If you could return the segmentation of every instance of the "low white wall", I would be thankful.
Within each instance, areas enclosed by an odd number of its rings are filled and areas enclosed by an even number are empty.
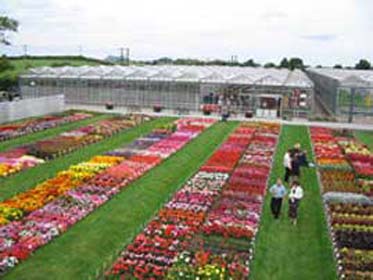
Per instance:
[[[25,99],[17,101],[7,102],[0,102],[0,123],[2,123],[16,120],[29,117],[47,114],[60,112],[64,110],[64,95],[55,95],[57,96],[52,96],[36,98]]]

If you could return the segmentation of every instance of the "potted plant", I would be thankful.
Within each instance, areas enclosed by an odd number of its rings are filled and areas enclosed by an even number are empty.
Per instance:
[[[251,111],[246,111],[245,113],[245,117],[248,118],[252,118],[253,116],[253,112]]]
[[[211,114],[211,110],[210,106],[206,105],[205,104],[202,108],[203,114],[206,115],[210,115]]]
[[[161,112],[163,108],[161,105],[154,105],[153,107],[153,111],[157,113]]]
[[[107,110],[110,110],[114,109],[114,106],[112,102],[106,102],[105,106]]]

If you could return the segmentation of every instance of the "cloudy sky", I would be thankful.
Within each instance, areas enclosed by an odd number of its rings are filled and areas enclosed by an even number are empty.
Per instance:
[[[240,0],[221,1],[217,0],[137,0],[133,1],[114,0],[0,0],[0,14],[6,14],[20,21],[19,33],[11,36],[14,45],[8,49],[0,45],[1,53],[14,54],[22,54],[22,45],[27,44],[30,54],[78,54],[80,45],[84,55],[103,57],[112,54],[117,55],[121,46],[131,48],[132,59],[149,59],[164,56],[209,59],[219,58],[228,59],[234,54],[241,61],[253,58],[261,63],[271,61],[278,62],[283,56],[299,56],[304,58],[306,63],[314,65],[354,64],[358,59],[364,57],[373,61],[373,0]]]

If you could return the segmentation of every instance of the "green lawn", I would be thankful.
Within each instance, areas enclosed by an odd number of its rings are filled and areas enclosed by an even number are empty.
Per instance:
[[[55,175],[59,171],[67,169],[70,165],[79,163],[89,159],[93,156],[100,154],[131,142],[142,135],[149,133],[155,126],[167,123],[175,118],[159,118],[122,132],[117,134],[112,137],[91,145],[89,145],[74,152],[69,154],[21,172],[7,178],[0,179],[0,201],[2,201],[13,196],[18,193],[34,187],[39,183]]]
[[[66,65],[73,66],[77,66],[89,65],[93,66],[101,64],[96,61],[92,61],[82,58],[77,57],[73,58],[56,57],[50,58],[42,58],[44,57],[38,58],[33,57],[31,58],[22,58],[10,59],[11,64],[14,66],[14,70],[18,72],[21,72],[28,68],[32,67],[53,66]]]
[[[328,235],[326,223],[324,217],[321,198],[315,168],[302,169],[301,182],[305,192],[305,196],[300,206],[300,215],[297,227],[291,225],[287,215],[287,201],[283,204],[282,215],[280,221],[275,221],[272,217],[270,211],[270,194],[266,197],[262,222],[256,243],[255,254],[252,266],[251,279],[256,280],[314,280],[319,279],[332,280],[336,279],[335,265],[333,259],[331,246]],[[273,169],[271,175],[271,186],[278,176],[283,177],[284,173],[282,165],[283,156],[286,150],[291,147],[297,142],[300,142],[303,148],[307,149],[309,157],[311,154],[311,145],[307,128],[303,126],[283,126],[276,155]]]
[[[0,142],[0,152],[2,152],[18,146],[26,144],[51,137],[55,136],[69,130],[77,129],[77,128],[88,125],[95,122],[112,117],[112,115],[106,114],[107,115],[100,114],[102,115],[97,115],[90,118],[75,122],[68,123],[52,128],[37,132],[22,136],[12,139],[6,141]]]
[[[11,82],[12,84],[16,84],[17,79],[20,74],[24,73],[27,69],[35,67],[50,66],[67,66],[65,65],[74,66],[92,65],[92,66],[104,64],[103,61],[96,60],[83,57],[60,57],[53,57],[47,58],[43,57],[37,58],[39,57],[24,58],[22,57],[9,59],[13,69],[8,70],[0,73],[0,85],[2,80],[6,80]]]
[[[357,138],[369,147],[370,150],[373,151],[373,131],[354,131],[354,136]]]
[[[201,165],[237,125],[236,121],[216,124],[190,143],[186,147],[152,170],[144,176],[130,185],[110,201],[83,220],[63,235],[39,250],[28,260],[21,264],[3,278],[6,279],[86,279],[94,275],[96,270],[102,266],[104,261],[108,264],[115,254],[131,241],[131,240],[153,216],[156,212],[185,181],[196,172]]]

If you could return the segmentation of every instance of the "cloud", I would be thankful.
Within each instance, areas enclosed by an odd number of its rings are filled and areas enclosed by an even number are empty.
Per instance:
[[[337,39],[339,37],[335,34],[315,34],[313,35],[307,35],[299,36],[303,39],[314,41],[318,41],[322,42],[333,41]]]
[[[287,13],[280,11],[274,11],[270,12],[267,12],[262,15],[262,18],[265,20],[275,20],[288,18],[289,15]]]
[[[0,0],[0,10],[20,21],[19,33],[12,35],[13,48],[1,48],[1,52],[12,54],[19,54],[23,44],[29,44],[30,54],[46,54],[50,53],[69,54],[77,54],[78,45],[82,45],[84,54],[90,56],[104,57],[111,54],[117,54],[120,46],[130,47],[134,59],[149,59],[161,56],[184,57],[210,57],[228,59],[232,55],[238,55],[242,61],[252,57],[256,60],[264,63],[268,61],[280,61],[283,56],[301,56],[309,64],[354,64],[361,56],[373,60],[371,49],[373,42],[372,32],[373,0],[315,0],[311,1],[277,0],[233,0],[227,1],[205,0],[160,0],[156,1],[142,0],[131,1],[109,0],[92,0],[88,1],[78,0]]]

